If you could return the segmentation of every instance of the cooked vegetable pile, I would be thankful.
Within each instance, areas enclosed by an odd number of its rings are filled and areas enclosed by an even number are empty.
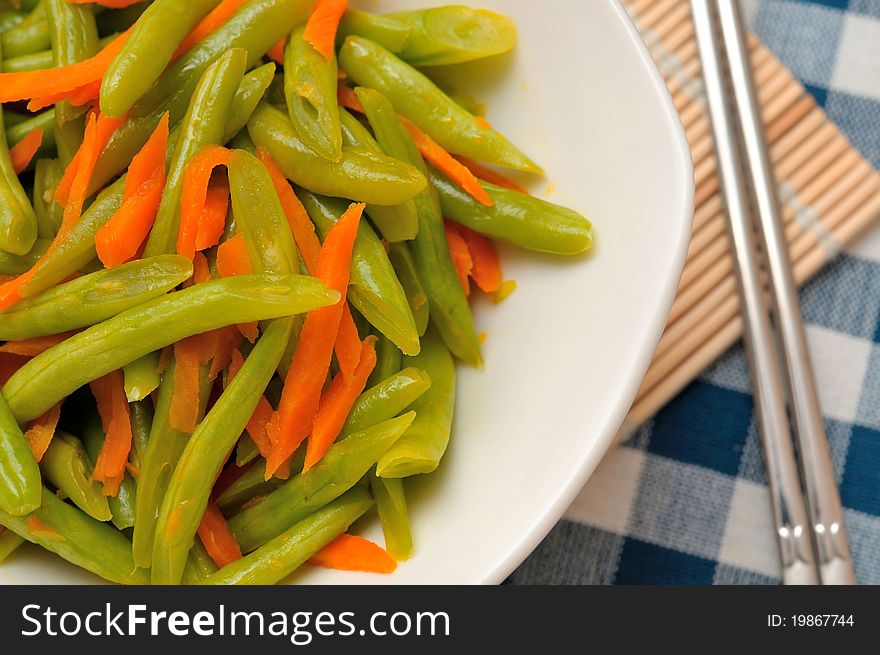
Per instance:
[[[516,29],[504,16],[462,7],[442,7],[381,16],[348,8],[346,0],[0,0],[0,343],[0,561],[26,539],[111,582],[127,584],[262,584],[279,582],[304,563],[357,571],[390,572],[413,551],[403,479],[435,471],[449,442],[455,398],[455,360],[481,367],[481,345],[467,297],[473,292],[509,296],[493,239],[543,253],[575,256],[591,247],[591,224],[579,214],[530,196],[494,167],[540,174],[541,169],[488,124],[473,101],[448,95],[422,71],[504,53],[515,47]],[[384,548],[346,532],[374,504],[384,530]]]

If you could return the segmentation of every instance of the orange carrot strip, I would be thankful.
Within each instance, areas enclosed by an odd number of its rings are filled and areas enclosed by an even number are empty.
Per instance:
[[[478,178],[497,186],[509,189],[526,195],[530,195],[529,191],[520,185],[494,170],[467,158],[460,156],[456,156],[456,159],[465,166]]]
[[[77,333],[77,331],[70,331],[59,334],[16,341],[10,341],[0,346],[0,353],[5,353],[30,357],[34,357],[59,344]]]
[[[482,205],[489,207],[494,206],[494,202],[470,170],[458,161],[412,122],[405,117],[400,116],[401,121],[412,136],[422,156],[440,170]]]
[[[15,173],[19,174],[25,170],[42,144],[43,136],[43,130],[39,127],[30,132],[18,143],[10,149],[10,155]]]
[[[307,471],[321,460],[339,435],[355,402],[365,388],[369,377],[376,365],[375,337],[368,337],[363,344],[361,357],[352,375],[347,377],[341,373],[336,376],[327,388],[321,398],[312,433],[308,441],[304,470]]]
[[[458,234],[465,242],[472,261],[470,276],[481,290],[487,293],[494,293],[500,290],[503,280],[503,273],[498,253],[492,241],[487,237],[464,226],[447,220],[446,225]]]
[[[0,104],[73,91],[82,86],[102,79],[111,63],[127,41],[131,30],[129,29],[111,42],[94,56],[81,62],[55,68],[13,73],[0,73]]]
[[[273,61],[281,65],[284,65],[284,53],[286,45],[286,37],[282,37],[267,53],[267,56]]]
[[[225,518],[217,505],[213,500],[209,500],[200,524],[198,528],[198,534],[207,552],[218,567],[222,567],[242,558],[241,550]]]
[[[469,278],[473,269],[473,260],[466,241],[456,230],[447,223],[445,227],[448,245],[456,270],[466,295],[470,296],[470,285]]]
[[[134,259],[149,234],[156,216],[165,184],[165,162],[169,129],[167,112],[145,146],[133,159],[126,179],[122,205],[110,220],[96,234],[96,248],[100,260],[108,269]]]
[[[354,374],[362,355],[362,345],[358,331],[353,319],[349,305],[345,302],[343,308],[343,315],[341,319],[334,348],[341,373],[345,378],[349,378]]]
[[[223,0],[220,4],[199,21],[181,43],[173,56],[172,61],[176,59],[188,51],[194,46],[227,22],[232,15],[237,12],[247,0]]]
[[[307,317],[286,379],[280,404],[269,425],[269,436],[272,443],[272,451],[267,461],[267,476],[271,476],[286,459],[290,457],[310,432],[319,405],[321,391],[329,369],[330,361],[345,303],[344,296],[337,304],[311,312]],[[348,288],[354,243],[365,204],[353,204],[330,230],[322,248],[316,275],[330,288],[345,294]]]
[[[212,346],[212,362],[211,369],[209,373],[209,379],[214,380],[220,372],[229,366],[242,340],[241,332],[234,326],[229,326],[214,331],[214,342]]]
[[[336,36],[341,18],[348,5],[348,0],[318,0],[307,23],[304,33],[304,37],[328,62],[334,58]]]
[[[230,199],[230,192],[228,183],[224,178],[211,184],[207,189],[204,209],[198,221],[195,243],[196,250],[201,251],[211,248],[218,244],[225,228]]]
[[[40,462],[49,446],[55,433],[60,416],[61,405],[59,402],[43,415],[30,422],[27,430],[24,435],[26,440],[34,455],[37,461]]]
[[[32,112],[36,112],[49,106],[65,100],[69,101],[74,106],[81,106],[88,103],[97,101],[100,95],[101,80],[99,79],[87,83],[72,90],[54,94],[47,96],[36,97],[30,100],[27,106],[28,110]]]
[[[265,397],[261,396],[255,409],[247,425],[247,432],[263,457],[267,457],[271,450],[271,445],[268,438],[267,428],[274,411],[271,405]],[[225,386],[228,386],[240,370],[244,363],[244,359],[237,349],[232,354],[232,358],[228,370]]]
[[[364,114],[365,111],[359,99],[352,88],[344,84],[340,83],[338,86],[337,97],[339,105],[360,114]]]
[[[237,234],[220,245],[217,250],[216,266],[221,277],[231,277],[251,274],[253,270],[245,239],[242,234]]]
[[[76,175],[79,169],[79,163],[81,159],[83,150],[82,144],[65,171],[56,189],[55,199],[59,204],[64,205],[68,203],[70,192]],[[110,119],[105,116],[102,120],[98,120],[97,127],[96,138],[101,151],[123,120],[124,119]]]
[[[194,431],[197,423],[199,406],[199,376],[201,361],[204,350],[200,334],[177,342],[174,346],[175,362],[173,382],[174,386],[169,412],[169,417],[172,427],[183,432],[190,433]]]
[[[122,370],[116,370],[89,384],[96,401],[105,435],[105,439],[94,468],[92,478],[104,484],[104,496],[116,496],[124,476],[132,443],[132,433],[128,402],[125,394]]]
[[[188,161],[185,169],[183,185],[181,195],[181,210],[180,229],[177,241],[177,253],[192,259],[196,249],[196,242],[198,234],[199,224],[204,214],[210,180],[214,169],[219,166],[228,166],[231,159],[231,151],[223,147],[214,145],[206,147]]]
[[[386,551],[376,544],[363,538],[348,534],[343,534],[326,546],[309,560],[311,564],[327,568],[340,570],[387,574],[394,572],[397,567],[397,563]]]

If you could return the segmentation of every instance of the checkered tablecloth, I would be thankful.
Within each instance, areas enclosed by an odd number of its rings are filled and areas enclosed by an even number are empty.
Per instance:
[[[518,584],[778,584],[780,570],[746,364],[741,348],[736,347],[629,440],[609,454],[562,521],[509,581]],[[880,585],[880,225],[805,288],[802,302],[833,459],[840,484],[859,582]],[[880,0],[741,0],[756,34],[807,87],[861,153],[880,169]]]

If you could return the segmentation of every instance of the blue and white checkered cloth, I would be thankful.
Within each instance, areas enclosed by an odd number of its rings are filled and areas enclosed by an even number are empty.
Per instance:
[[[781,578],[759,441],[757,436],[747,366],[741,349],[736,347],[629,440],[609,454],[561,522],[509,581],[519,584],[774,584]],[[880,227],[876,228],[808,285],[801,297],[834,464],[838,475],[859,582],[880,585]],[[860,152],[880,169],[880,0],[741,0],[756,34],[806,86]]]

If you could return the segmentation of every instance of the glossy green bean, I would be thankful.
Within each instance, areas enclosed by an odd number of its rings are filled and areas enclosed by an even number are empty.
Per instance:
[[[61,205],[54,201],[54,195],[63,174],[59,161],[55,159],[40,159],[36,165],[34,178],[33,201],[33,206],[37,220],[38,232],[38,240],[53,240],[59,229],[63,218],[63,209]],[[50,129],[49,134],[54,134],[54,130]]]
[[[420,223],[419,235],[409,246],[415,262],[418,277],[428,296],[430,319],[440,332],[449,349],[458,357],[472,366],[482,366],[481,350],[470,305],[464,293],[449,251],[442,214],[436,191],[429,181],[428,189],[415,199]],[[356,92],[363,105],[378,140],[386,152],[425,171],[426,167],[409,133],[404,129],[390,101],[378,92],[360,87]]]
[[[380,205],[368,205],[366,211],[386,242],[393,243],[412,240],[417,235],[419,226],[415,203],[410,200],[399,205],[386,206]],[[347,147],[366,150],[381,155],[385,154],[368,130],[355,118],[344,109],[340,111],[344,142]]]
[[[148,88],[158,79],[171,60],[179,45],[199,20],[219,4],[219,0],[155,0],[137,20],[126,42],[109,67],[102,80],[100,99],[101,112],[118,119],[131,109]]]
[[[289,319],[272,322],[243,364],[242,368],[222,394],[192,435],[169,482],[159,515],[153,550],[151,580],[153,584],[176,584],[180,582],[187,557],[209,499],[214,481],[222,468],[228,454],[245,428],[279,362],[288,342],[292,325]]]
[[[339,302],[339,294],[329,289],[317,279],[297,276],[248,275],[235,278],[208,281],[145,303],[79,333],[32,359],[14,374],[2,389],[14,416],[21,422],[36,418],[81,386],[123,366],[142,356],[188,337],[225,326],[291,316]]]
[[[281,534],[290,527],[340,496],[356,485],[378,460],[401,436],[413,422],[416,414],[410,413],[374,426],[333,445],[322,460],[308,471],[292,478],[257,504],[242,511],[230,519],[229,524],[243,552],[250,552]]]
[[[399,479],[385,479],[372,475],[370,479],[371,489],[376,500],[377,509],[382,527],[385,541],[385,550],[398,561],[407,560],[412,554],[413,544],[403,480]]]
[[[403,289],[391,265],[383,245],[373,230],[366,222],[361,222],[355,243],[348,298],[354,307],[378,330],[398,346],[404,352],[415,355],[419,350],[419,342],[415,324]],[[300,188],[298,195],[323,238],[348,206],[347,202],[337,199],[319,197]]]
[[[402,367],[402,359],[403,355],[399,348],[382,335],[379,335],[376,347],[377,357],[377,363],[368,381],[368,385],[374,385],[386,379],[392,375],[399,372]]]
[[[142,568],[149,568],[152,563],[153,546],[157,521],[168,484],[190,437],[189,433],[178,430],[171,425],[170,418],[171,401],[174,393],[174,376],[175,362],[173,356],[162,376],[162,380],[158,392],[156,407],[144,453],[137,488],[132,548],[135,565]],[[210,367],[204,366],[200,368],[199,383],[199,410],[196,417],[201,422],[213,384],[209,379]]]
[[[102,485],[91,479],[93,464],[90,460],[81,441],[68,433],[59,432],[54,435],[40,463],[40,468],[45,480],[60,491],[78,507],[94,519],[104,522],[109,521],[112,517],[107,500],[102,491]]]
[[[14,532],[0,525],[0,565],[16,550],[23,544],[24,544],[26,540]]]
[[[117,529],[122,530],[133,527],[135,518],[136,490],[136,482],[129,472],[126,472],[117,494],[106,498],[111,516],[111,521]],[[96,464],[105,440],[105,435],[100,418],[97,413],[93,413],[85,422],[81,429],[82,441],[89,458],[92,468]]]
[[[329,62],[304,37],[305,25],[293,31],[285,49],[284,89],[287,107],[293,127],[301,141],[323,158],[337,163],[342,157],[342,135],[337,97],[338,67],[335,55]]]
[[[337,34],[337,44],[342,45],[347,37],[354,35],[369,39],[381,45],[391,52],[398,53],[404,49],[412,33],[412,28],[402,22],[389,17],[355,9],[348,8],[341,19]]]
[[[291,574],[311,557],[345,531],[372,506],[373,500],[368,491],[362,487],[357,487],[290,527],[256,551],[226,566],[204,580],[202,584],[215,585],[275,584]]]
[[[6,139],[10,147],[18,143],[22,140],[32,131],[38,128],[44,131],[43,142],[54,145],[54,137],[51,130],[54,120],[55,112],[54,107],[35,115],[26,118],[17,122],[13,125],[8,125],[6,129]],[[7,62],[3,62],[4,72],[11,72],[6,66]]]
[[[125,391],[127,399],[130,403],[142,400],[148,397],[160,385],[159,364],[159,352],[153,352],[142,357],[125,366],[123,370]]]
[[[266,148],[288,178],[295,183],[315,193],[343,197],[378,205],[397,205],[411,199],[425,187],[426,183],[424,176],[411,166],[387,157],[359,150],[343,149],[343,157],[338,163],[330,162],[315,153],[298,138],[287,115],[263,102],[258,107],[248,124],[248,131],[255,144]]]
[[[22,24],[28,14],[24,11],[15,9],[4,9],[0,14],[0,35]]]
[[[38,52],[7,59],[3,62],[4,72],[23,72],[50,69],[56,66],[55,57],[53,50],[46,50]],[[103,47],[119,35],[114,34],[109,37],[99,40],[99,48]]]
[[[193,545],[189,553],[181,582],[184,585],[197,585],[212,574],[216,573],[219,569],[205,549],[200,540],[196,540]]]
[[[553,254],[572,256],[587,252],[592,246],[592,226],[589,220],[575,211],[553,204],[538,198],[483,182],[483,186],[495,203],[493,207],[484,207],[431,166],[429,173],[433,184],[438,192],[443,212],[445,216],[476,231],[529,250]]]
[[[298,252],[290,226],[268,170],[256,156],[241,150],[233,152],[228,170],[233,212],[237,218],[236,224],[238,232],[244,236],[254,271],[281,274],[289,274],[300,271]]]
[[[389,376],[363,392],[355,403],[340,434],[340,440],[397,416],[410,406],[430,388],[432,382],[426,371],[410,367]]]
[[[400,478],[433,472],[439,465],[449,443],[455,404],[456,370],[451,354],[436,333],[429,331],[423,342],[422,352],[414,358],[406,358],[405,363],[423,370],[431,377],[431,388],[411,405],[416,415],[416,419],[407,431],[380,459],[377,466],[377,474],[384,478]]]
[[[358,85],[374,89],[384,94],[399,112],[411,120],[448,151],[480,161],[525,171],[540,173],[540,168],[495,130],[486,126],[452,100],[427,77],[389,51],[366,39],[352,36],[348,38],[339,53],[340,64]]]
[[[51,45],[49,25],[44,18],[33,22],[24,21],[19,25],[8,30],[0,36],[3,51],[7,57],[16,57],[48,49]]]
[[[146,398],[142,400],[129,403],[132,432],[132,447],[129,458],[131,463],[139,472],[142,468],[145,455],[154,418],[154,410],[152,398]]]
[[[51,242],[49,239],[38,239],[35,243],[31,251],[25,255],[13,255],[0,250],[0,275],[16,276],[31,269],[36,263],[46,252]]]
[[[133,564],[131,554],[131,545],[124,535],[112,526],[97,521],[78,509],[66,503],[47,490],[42,489],[42,506],[28,517],[15,517],[0,510],[0,523],[26,539],[58,555],[64,559],[111,582],[130,585],[143,585],[149,583],[149,574],[145,571],[138,571]]]
[[[270,62],[245,74],[232,102],[223,136],[222,143],[227,143],[237,134],[246,128],[247,123],[266,92],[274,77],[276,67],[274,63]]]
[[[516,26],[510,18],[490,11],[461,6],[445,6],[390,14],[386,18],[397,21],[411,28],[410,37],[397,55],[413,66],[421,67],[459,64],[508,52],[515,47],[517,39]]]
[[[225,512],[239,511],[246,503],[252,502],[258,497],[267,495],[279,487],[284,481],[274,477],[267,481],[265,477],[265,463],[257,462],[245,473],[224,490],[217,500],[219,507]]]
[[[188,259],[173,254],[133,261],[114,268],[83,276],[18,303],[0,315],[0,340],[19,340],[51,335],[95,325],[120,313],[163,295],[192,276],[192,264]]]
[[[416,325],[417,331],[420,337],[424,335],[428,326],[430,315],[428,297],[419,277],[415,261],[407,244],[393,244],[390,249],[388,255],[407,297]]]
[[[4,397],[0,393],[0,510],[15,515],[25,515],[39,507],[41,494],[41,475],[38,465],[28,444]]]
[[[180,202],[185,167],[190,157],[206,146],[220,143],[229,117],[231,105],[244,74],[247,54],[243,49],[231,49],[206,70],[194,93],[186,115],[182,122],[167,180],[154,225],[144,251],[145,256],[175,252],[180,220]]]

